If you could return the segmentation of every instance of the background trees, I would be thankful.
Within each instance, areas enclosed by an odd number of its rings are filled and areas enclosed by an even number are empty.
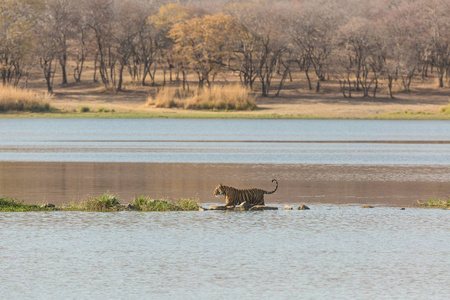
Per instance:
[[[448,86],[450,67],[450,3],[445,0],[377,0],[369,1],[347,0],[284,0],[273,2],[261,0],[223,0],[219,1],[195,0],[172,3],[162,0],[80,0],[76,2],[67,0],[0,0],[0,76],[2,84],[16,84],[29,77],[31,70],[38,70],[45,80],[48,90],[52,92],[54,74],[60,75],[62,85],[69,82],[71,71],[75,81],[80,82],[86,61],[94,67],[94,80],[102,83],[105,88],[119,91],[123,89],[124,78],[128,78],[136,83],[156,85],[156,73],[162,74],[165,86],[167,71],[171,82],[182,78],[183,87],[187,85],[188,74],[195,74],[197,84],[211,86],[218,76],[234,76],[243,84],[267,97],[277,86],[276,97],[283,89],[286,78],[290,78],[295,66],[310,89],[321,93],[322,82],[333,81],[339,82],[343,96],[376,97],[382,86],[387,94],[394,98],[394,84],[409,92],[414,78],[426,79],[431,74],[437,75],[438,87]]]
[[[236,40],[236,36],[238,32],[236,20],[230,16],[219,14],[214,15],[207,15],[201,18],[194,18],[181,23],[176,23],[167,35],[174,40],[174,45],[173,49],[178,55],[178,59],[187,64],[187,67],[193,70],[197,75],[200,88],[205,84],[210,85],[215,75],[221,71],[225,66],[225,62],[231,55],[232,45]]]
[[[35,41],[33,37],[33,30],[36,25],[38,16],[42,13],[43,4],[37,1],[17,0],[2,0],[0,3],[0,77],[3,85],[8,84],[17,85],[22,78],[27,76],[31,68],[35,67],[34,53],[35,49]]]

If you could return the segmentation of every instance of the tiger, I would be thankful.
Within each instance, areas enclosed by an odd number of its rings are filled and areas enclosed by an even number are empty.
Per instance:
[[[213,195],[217,197],[220,195],[226,196],[226,202],[225,206],[235,206],[245,202],[249,203],[253,205],[265,205],[264,200],[264,194],[273,194],[278,188],[278,182],[275,178],[271,181],[276,183],[276,186],[274,190],[270,192],[260,189],[255,188],[249,189],[238,189],[220,184],[215,188]]]

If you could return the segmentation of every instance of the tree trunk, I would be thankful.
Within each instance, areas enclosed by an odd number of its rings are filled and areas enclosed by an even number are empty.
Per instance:
[[[340,78],[339,80],[338,78],[340,87],[342,93],[345,99],[346,97],[347,99],[347,96],[345,92],[345,85],[346,81],[344,80],[343,82]]]
[[[125,65],[121,64],[119,71],[119,78],[116,90],[117,91],[119,92],[122,91],[123,76],[123,72],[124,68]]]
[[[284,70],[283,75],[280,81],[280,83],[277,91],[275,95],[277,97],[278,97],[280,92],[287,77],[287,76],[290,72],[290,70],[289,65],[285,68],[285,72]]]
[[[67,79],[67,75],[66,68],[67,56],[65,52],[62,56],[61,60],[60,58],[59,61],[61,66],[62,74],[62,84],[66,84],[68,83]]]
[[[388,75],[388,86],[389,92],[391,99],[395,99],[395,97],[393,95],[392,87],[394,78],[392,76]]]

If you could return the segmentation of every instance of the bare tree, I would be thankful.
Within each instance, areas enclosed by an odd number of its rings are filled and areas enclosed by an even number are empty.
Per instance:
[[[249,3],[238,5],[229,8],[227,12],[236,17],[245,33],[239,42],[240,48],[237,52],[240,68],[241,78],[252,87],[255,76],[258,78],[261,84],[261,91],[263,96],[269,96],[272,80],[276,73],[276,67],[280,59],[287,50],[288,46],[287,32],[282,28],[285,23],[284,18],[288,10],[287,6],[281,4],[277,4],[272,6],[267,6]]]
[[[113,40],[113,33],[115,26],[115,14],[112,0],[94,0],[94,1],[85,1],[85,8],[87,20],[87,24],[92,31],[93,32],[97,48],[96,51],[95,67],[100,74],[100,77],[106,89],[115,86],[116,80],[115,67],[117,63],[118,57]]]
[[[35,65],[35,60],[34,27],[41,12],[41,6],[37,3],[19,0],[17,1],[0,1],[0,77],[3,85],[8,84],[17,85],[23,76],[28,77],[29,72]]]
[[[296,60],[300,70],[304,71],[308,81],[309,88],[312,89],[309,73],[310,67],[314,70],[316,77],[316,92],[320,91],[320,82],[325,80],[328,69],[330,56],[334,45],[332,41],[335,31],[339,24],[340,17],[329,7],[318,6],[316,2],[313,2],[308,5],[297,5],[290,11],[289,24],[289,32],[293,43],[296,54]]]
[[[440,88],[444,87],[444,76],[448,73],[450,66],[450,2],[443,0],[426,1],[423,6],[426,14],[426,18],[424,18],[426,28],[428,28],[429,45],[429,49],[431,53],[432,61],[433,65],[437,68],[438,73],[439,85]]]

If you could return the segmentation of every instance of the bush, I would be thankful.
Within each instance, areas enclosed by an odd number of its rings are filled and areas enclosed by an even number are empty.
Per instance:
[[[38,93],[31,90],[22,89],[6,85],[7,86],[0,86],[0,112],[15,111],[45,112],[50,111],[52,108],[49,102],[53,96],[48,93]]]
[[[155,105],[156,107],[171,108],[199,109],[216,110],[252,110],[256,108],[255,100],[253,96],[250,95],[250,90],[242,85],[232,85],[224,86],[214,85],[210,87],[199,88],[188,91],[181,88],[166,88],[160,89],[154,97],[149,97],[146,105]]]
[[[80,112],[85,113],[90,111],[90,108],[87,106],[81,106],[80,108]]]

